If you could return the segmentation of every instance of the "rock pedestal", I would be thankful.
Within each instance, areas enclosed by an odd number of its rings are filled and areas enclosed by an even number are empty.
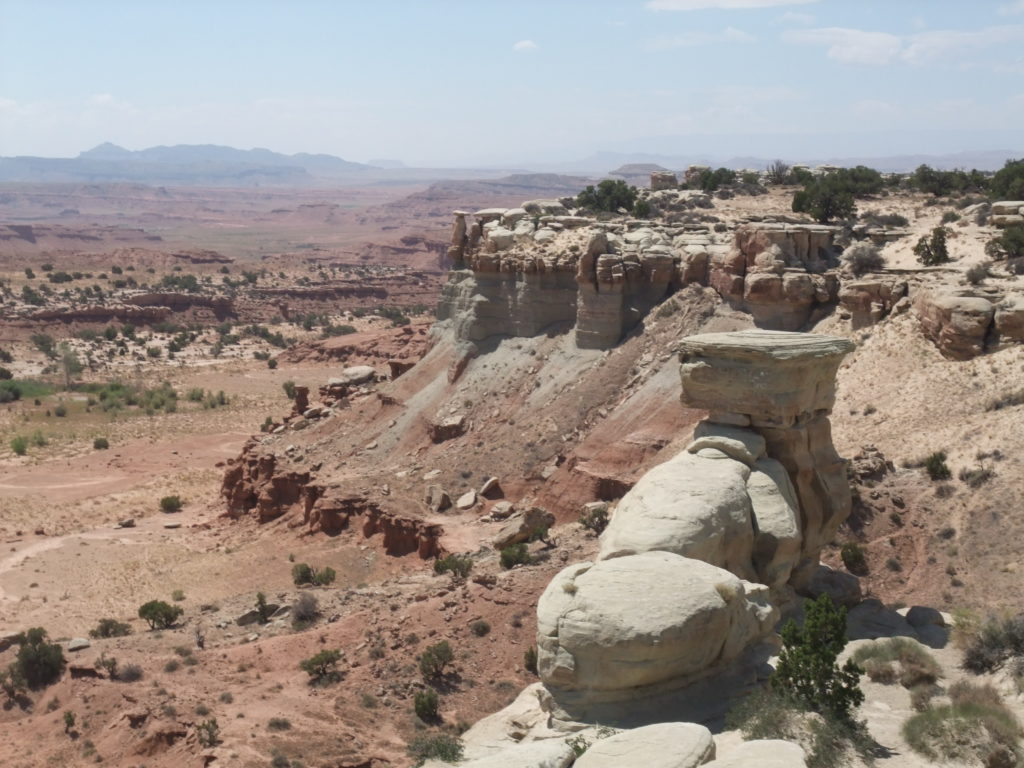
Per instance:
[[[681,341],[682,403],[687,406],[709,410],[708,423],[743,427],[765,439],[766,456],[782,464],[796,494],[800,518],[800,557],[790,577],[790,585],[803,590],[817,565],[820,550],[850,513],[851,500],[844,463],[832,445],[829,417],[835,398],[835,377],[841,360],[854,348],[849,340],[819,335],[764,331],[695,335]]]

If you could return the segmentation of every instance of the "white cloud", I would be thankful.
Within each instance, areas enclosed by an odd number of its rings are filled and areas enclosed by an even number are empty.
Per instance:
[[[815,19],[813,15],[807,13],[792,11],[787,11],[779,17],[778,22],[785,24],[793,24],[807,26],[814,23]]]
[[[1024,0],[1013,0],[1013,1],[1000,6],[998,10],[1001,15],[1011,15],[1024,13]]]
[[[804,30],[788,30],[782,34],[786,42],[826,46],[828,57],[844,63],[866,65],[886,65],[898,61],[919,65],[942,59],[952,60],[955,56],[971,50],[983,50],[996,46],[1024,40],[1024,25],[1002,25],[973,31],[939,30],[920,32],[901,37],[890,33],[835,27]]]
[[[871,32],[847,28],[832,27],[808,30],[793,30],[783,33],[783,39],[789,42],[826,46],[828,58],[847,63],[870,65],[882,65],[890,63],[899,56],[902,49],[902,40],[895,35],[881,32]]]
[[[709,9],[746,9],[811,4],[818,0],[648,0],[645,7],[657,11],[687,11]]]
[[[96,106],[100,106],[109,105],[114,103],[114,98],[112,94],[106,93],[98,93],[100,94],[95,94],[89,99],[89,103]]]
[[[511,48],[515,51],[527,51],[536,49],[539,47],[534,41],[526,39],[528,40],[521,40],[515,43]]]
[[[719,32],[690,32],[677,35],[659,37],[650,40],[647,47],[651,50],[665,50],[679,48],[693,47],[710,44],[737,43],[753,42],[756,38],[745,31],[729,26]]]

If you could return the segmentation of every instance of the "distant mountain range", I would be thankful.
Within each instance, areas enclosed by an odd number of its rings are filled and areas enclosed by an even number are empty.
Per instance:
[[[385,160],[378,166],[348,161],[331,155],[303,153],[288,155],[265,149],[242,150],[220,145],[188,145],[160,146],[134,151],[105,142],[72,158],[47,158],[30,156],[0,157],[0,182],[71,183],[107,183],[122,182],[174,186],[209,186],[232,187],[273,186],[298,187],[390,183],[394,184],[428,182],[449,178],[493,178],[507,174],[515,169],[432,169],[406,168],[400,161]]]
[[[775,157],[715,155],[709,152],[690,155],[603,151],[581,159],[552,163],[522,163],[500,167],[454,168],[411,168],[398,160],[384,159],[368,164],[353,162],[331,155],[303,153],[288,155],[265,149],[242,150],[220,145],[188,145],[160,146],[134,151],[107,142],[70,158],[49,158],[29,156],[0,157],[0,182],[57,183],[138,183],[150,185],[236,187],[320,187],[389,184],[427,184],[445,180],[490,180],[514,174],[543,172],[604,177],[625,166],[662,167],[680,172],[692,164],[757,169],[766,168]],[[821,156],[816,158],[780,156],[788,162],[850,166],[861,164],[883,171],[907,172],[924,163],[940,169],[963,168],[997,171],[1008,158],[1024,156],[1024,152],[994,150],[943,154],[903,154],[888,156]],[[639,176],[629,176],[631,183],[643,183]]]

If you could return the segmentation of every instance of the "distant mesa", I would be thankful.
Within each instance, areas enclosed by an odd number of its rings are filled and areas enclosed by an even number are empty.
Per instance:
[[[368,165],[375,167],[387,169],[400,169],[409,167],[407,164],[400,160],[383,158],[375,158],[367,161]]]

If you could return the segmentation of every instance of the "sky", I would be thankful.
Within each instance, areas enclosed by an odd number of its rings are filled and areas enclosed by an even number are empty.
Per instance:
[[[0,155],[73,156],[106,140],[133,150],[161,144],[223,144],[241,148],[265,147],[280,152],[324,152],[351,160],[398,159],[410,165],[441,167],[576,159],[600,150],[681,154],[698,151],[790,157],[803,146],[841,155],[1024,148],[1024,0],[277,0],[0,0]]]

